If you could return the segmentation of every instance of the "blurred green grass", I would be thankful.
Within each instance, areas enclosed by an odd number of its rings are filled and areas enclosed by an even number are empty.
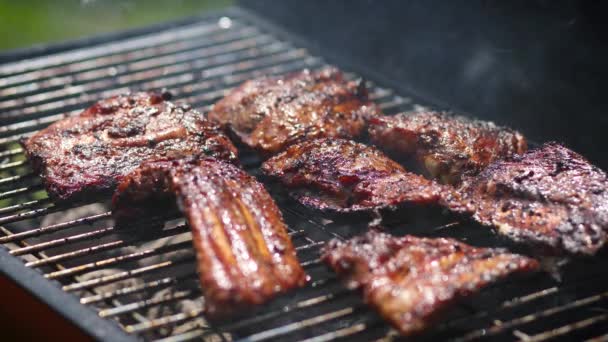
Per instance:
[[[153,24],[202,13],[210,10],[222,8],[230,5],[235,1],[229,0],[135,0],[128,1],[122,0],[21,0],[0,0],[0,50],[26,47],[36,44],[55,42]]]

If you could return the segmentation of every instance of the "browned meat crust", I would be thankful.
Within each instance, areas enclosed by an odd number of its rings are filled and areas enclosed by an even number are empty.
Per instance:
[[[337,211],[353,211],[366,210],[404,204],[429,204],[438,203],[443,187],[420,176],[405,171],[403,167],[390,159],[377,149],[350,140],[325,138],[299,143],[288,148],[283,152],[265,162],[262,166],[263,172],[267,175],[278,179],[292,191],[292,195],[303,204],[317,209]]]
[[[230,160],[236,160],[236,149],[218,127],[203,119],[202,115],[186,105],[178,105],[166,101],[168,95],[152,93],[137,93],[111,97],[98,102],[77,116],[65,119],[55,123],[22,143],[36,172],[41,175],[50,196],[58,200],[82,199],[88,196],[111,192],[122,178],[146,160],[184,155],[209,155]]]
[[[341,72],[333,68],[328,68],[321,71],[314,72],[304,71],[280,77],[266,77],[247,81],[218,102],[208,114],[208,119],[227,126],[244,144],[268,156],[278,152],[288,145],[307,139],[326,137],[339,137],[350,138],[357,137],[364,129],[367,118],[379,112],[378,108],[368,100],[367,90],[362,82],[346,82]]]
[[[465,117],[435,112],[422,112],[411,114],[399,114],[395,116],[389,116],[377,117],[370,120],[369,127],[370,137],[375,144],[395,155],[402,156],[413,156],[420,166],[430,177],[439,179],[444,183],[453,184],[458,182],[463,174],[476,174],[493,161],[508,156],[525,152],[527,148],[526,140],[521,134],[504,127],[497,126],[491,122],[470,119]]]
[[[209,318],[222,318],[266,301],[293,288],[303,286],[306,281],[306,276],[298,260],[279,209],[263,186],[241,169],[229,163],[210,158],[197,161],[189,160],[147,162],[128,176],[120,185],[113,199],[115,217],[119,225],[125,221],[130,222],[133,215],[155,214],[158,207],[149,205],[155,201],[178,203],[192,230],[198,265],[198,270],[205,300],[205,309]]]
[[[365,234],[345,242],[333,240],[324,249],[322,259],[344,279],[350,288],[362,290],[365,301],[374,308],[389,322],[404,335],[414,335],[430,328],[456,300],[472,295],[483,287],[515,273],[522,273],[536,270],[539,266],[537,261],[499,249],[476,248],[451,239],[439,238],[420,238],[411,236],[397,237],[372,230]]]
[[[457,212],[472,214],[475,219],[485,225],[496,227],[499,232],[517,241],[545,245],[556,251],[564,251],[577,254],[594,254],[607,243],[608,235],[608,185],[606,174],[576,153],[556,143],[548,143],[538,149],[501,161],[495,162],[477,176],[465,178],[461,187],[446,199],[447,206]]]

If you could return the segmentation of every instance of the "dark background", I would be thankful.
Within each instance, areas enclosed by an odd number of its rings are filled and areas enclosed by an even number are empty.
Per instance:
[[[314,42],[319,49],[356,62],[396,80],[405,87],[413,89],[436,103],[519,129],[530,138],[539,142],[554,140],[563,142],[591,159],[604,169],[608,169],[608,161],[603,150],[608,144],[608,96],[606,89],[608,55],[606,29],[608,4],[600,1],[345,1],[249,0],[239,2],[243,6],[253,9],[266,18]]]

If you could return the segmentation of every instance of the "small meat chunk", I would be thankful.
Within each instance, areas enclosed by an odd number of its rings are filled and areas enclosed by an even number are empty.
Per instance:
[[[372,118],[369,123],[369,129],[370,137],[374,144],[385,150],[390,154],[397,157],[412,157],[418,164],[422,172],[447,184],[453,184],[458,183],[464,174],[476,174],[494,160],[522,153],[527,150],[527,144],[525,138],[519,133],[507,128],[498,126],[491,122],[470,119],[465,117],[436,112],[420,112],[411,114],[402,114]]]
[[[592,255],[605,246],[608,239],[608,183],[605,172],[594,166],[580,155],[557,143],[548,143],[522,155],[494,162],[477,176],[465,178],[461,186],[446,198],[446,204],[452,211],[472,215],[475,220],[485,225],[497,228],[498,232],[507,236],[516,241],[549,247],[547,252],[564,252],[576,254]]]
[[[264,163],[261,168],[265,174],[278,180],[291,190],[291,195],[304,205],[318,209],[342,212],[371,210],[381,208],[406,204],[414,204],[421,205],[438,203],[443,189],[441,185],[409,172],[375,148],[349,140],[324,138],[300,143],[292,146]]]
[[[372,230],[365,234],[346,241],[332,240],[324,249],[322,258],[346,283],[349,288],[361,290],[366,303],[375,309],[402,334],[407,336],[419,334],[431,328],[457,300],[473,295],[484,287],[516,273],[525,273],[538,269],[539,265],[536,260],[497,249],[473,247],[452,239],[440,238],[422,238],[411,236],[398,237]]]
[[[212,156],[236,162],[236,149],[228,138],[222,132],[220,127],[205,120],[201,114],[184,104],[174,104],[167,101],[168,94],[142,92],[111,97],[98,102],[78,115],[59,121],[44,129],[22,143],[35,172],[40,174],[50,196],[56,200],[62,201],[83,199],[92,196],[110,194],[121,180],[145,160],[192,155]]]
[[[208,119],[226,126],[247,146],[256,150],[264,156],[270,156],[290,145],[305,140],[324,137],[334,137],[353,138],[358,136],[364,131],[367,118],[375,115],[380,111],[368,98],[368,93],[363,82],[347,82],[340,71],[334,68],[327,68],[320,71],[312,72],[307,70],[279,77],[264,77],[247,81],[220,100],[208,114]]]
[[[191,229],[207,316],[212,319],[221,319],[238,314],[254,305],[259,305],[306,283],[306,276],[298,260],[280,211],[262,184],[235,165],[218,159],[204,158],[146,162],[124,179],[113,198],[113,213],[119,228],[133,222],[133,218],[150,217],[178,203]]]

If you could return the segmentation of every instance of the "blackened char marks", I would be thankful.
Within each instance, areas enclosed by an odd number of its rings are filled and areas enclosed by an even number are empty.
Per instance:
[[[57,122],[24,141],[23,145],[34,168],[42,177],[50,196],[58,200],[66,200],[81,199],[89,195],[95,195],[112,191],[121,179],[145,160],[192,155],[208,155],[229,160],[236,161],[236,149],[218,126],[205,120],[202,115],[186,105],[169,103],[165,94],[146,92],[115,96],[99,101],[78,115]]]
[[[608,182],[605,172],[589,163],[585,158],[561,145],[554,143],[547,143],[539,148],[528,152],[523,155],[495,162],[477,176],[464,178],[462,186],[446,198],[446,205],[454,211],[471,215],[478,221],[485,225],[496,227],[499,232],[517,241],[549,247],[549,252],[563,252],[592,255],[605,246],[608,239]]]
[[[227,126],[245,145],[257,150],[266,156],[272,155],[289,145],[303,140],[325,137],[334,137],[353,138],[359,136],[365,128],[366,119],[379,113],[379,108],[369,101],[367,91],[362,82],[350,82],[345,80],[341,72],[334,68],[327,68],[313,73],[307,70],[279,77],[264,77],[247,81],[228,94],[225,98],[216,103],[208,115],[208,119]]]
[[[484,287],[512,274],[529,272],[538,269],[538,262],[532,259],[509,253],[500,249],[476,248],[451,239],[439,238],[397,237],[371,230],[364,235],[345,241],[332,240],[324,249],[322,259],[344,279],[351,289],[361,289],[365,301],[374,308],[389,322],[404,335],[415,335],[429,329],[453,303],[459,299],[470,296]]]
[[[494,160],[525,152],[527,148],[526,139],[519,133],[507,128],[498,126],[491,122],[470,119],[462,116],[457,116],[445,113],[431,112],[419,112],[411,114],[402,114],[372,118],[369,123],[370,137],[375,144],[381,148],[396,156],[411,156],[418,162],[422,170],[431,177],[440,179],[444,183],[454,184],[459,182],[463,174],[476,174]]]
[[[113,213],[119,227],[123,227],[142,215],[157,215],[159,207],[177,202],[192,231],[201,285],[205,300],[205,310],[208,317],[217,319],[236,314],[253,306],[264,303],[272,298],[305,284],[306,276],[298,260],[280,211],[261,183],[241,169],[229,163],[215,159],[187,160],[174,160],[147,162],[128,176],[119,186],[113,200]]]
[[[283,152],[268,160],[261,167],[265,174],[279,180],[291,190],[293,196],[303,204],[317,209],[339,211],[353,211],[368,210],[405,204],[433,204],[438,202],[443,188],[434,182],[408,172],[400,165],[387,157],[375,148],[349,140],[324,138],[300,143],[289,147]]]

